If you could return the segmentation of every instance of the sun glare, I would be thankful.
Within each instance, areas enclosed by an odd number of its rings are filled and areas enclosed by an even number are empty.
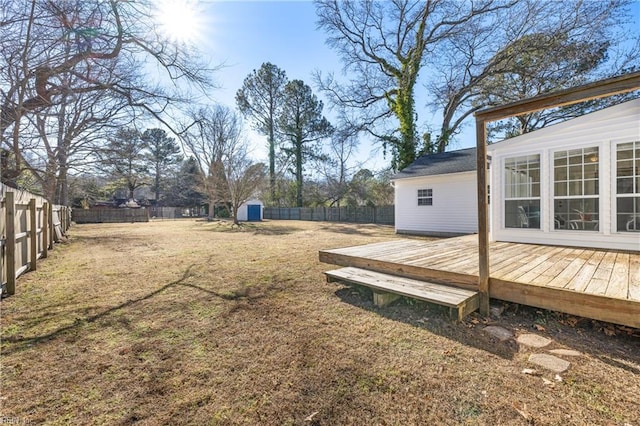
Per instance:
[[[158,2],[157,19],[157,23],[161,31],[174,42],[183,43],[194,42],[201,33],[202,29],[201,13],[195,1],[185,0],[165,0]]]

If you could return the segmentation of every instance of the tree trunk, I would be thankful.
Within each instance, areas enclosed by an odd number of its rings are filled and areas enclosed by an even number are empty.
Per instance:
[[[158,164],[156,165],[155,182],[155,196],[156,206],[160,205],[159,201],[160,187],[159,189],[160,179],[160,165]]]
[[[400,126],[399,129],[401,136],[400,144],[397,148],[398,154],[398,170],[402,170],[415,160],[416,150],[416,130],[415,119],[414,102],[411,87],[404,89],[399,89],[397,97],[393,102],[394,111],[398,118]]]
[[[233,215],[233,222],[234,224],[239,226],[240,225],[238,219],[238,206],[233,205],[232,207]]]
[[[60,165],[56,182],[56,199],[55,203],[60,205],[69,206],[68,191],[68,183],[67,179],[68,169],[66,165]]]
[[[302,164],[303,160],[302,155],[302,141],[298,140],[296,143],[296,151],[295,155],[296,169],[296,201],[297,207],[303,207],[303,175]]]
[[[269,125],[269,170],[270,192],[271,202],[274,203],[276,199],[276,186],[275,163],[275,138],[273,124]],[[273,117],[270,122],[273,123]]]
[[[215,201],[212,199],[210,199],[208,205],[209,203],[208,219],[211,220],[214,218],[215,206]]]

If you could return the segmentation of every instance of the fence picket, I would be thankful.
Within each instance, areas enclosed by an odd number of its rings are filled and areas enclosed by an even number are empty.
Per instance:
[[[16,279],[23,273],[29,270],[35,270],[37,266],[37,259],[48,257],[48,250],[52,249],[56,225],[62,236],[70,226],[70,207],[56,207],[57,216],[55,222],[53,215],[54,209],[52,204],[42,197],[0,184],[0,196],[2,200],[2,205],[0,209],[0,231],[4,236],[0,258],[0,282],[4,287],[6,283],[6,293],[10,295],[15,294]]]

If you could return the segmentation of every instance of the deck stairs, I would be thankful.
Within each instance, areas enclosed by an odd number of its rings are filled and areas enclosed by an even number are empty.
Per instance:
[[[451,316],[459,321],[479,307],[479,292],[460,288],[444,284],[402,277],[355,267],[345,267],[340,269],[325,272],[328,282],[340,282],[365,286],[372,289],[376,306],[383,307],[402,296],[416,299],[444,306],[449,308]]]

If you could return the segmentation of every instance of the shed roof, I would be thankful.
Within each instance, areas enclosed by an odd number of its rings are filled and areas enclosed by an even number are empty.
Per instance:
[[[475,171],[477,167],[476,147],[435,154],[428,154],[420,157],[404,169],[393,176],[392,180],[447,174],[471,171]]]

